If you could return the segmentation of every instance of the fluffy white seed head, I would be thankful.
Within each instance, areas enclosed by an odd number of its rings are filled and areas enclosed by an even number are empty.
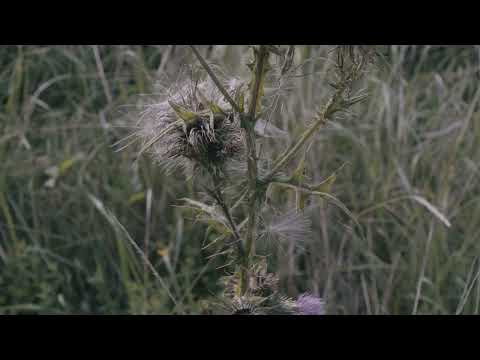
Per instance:
[[[231,107],[211,79],[208,77],[198,82],[190,79],[165,90],[160,101],[151,103],[141,112],[136,126],[137,130],[136,136],[141,139],[141,147],[140,154],[147,151],[154,161],[158,163],[168,172],[180,168],[185,169],[193,164],[210,172],[221,174],[228,160],[240,157],[243,150],[243,134],[239,124],[234,118],[234,113]],[[224,85],[228,92],[233,94],[242,84],[236,79],[225,80]]]
[[[270,216],[267,218],[268,214],[264,216],[264,227],[261,236],[267,241],[275,241],[281,244],[285,244],[289,242],[293,242],[300,246],[308,239],[311,237],[311,220],[303,212],[299,212],[295,210],[291,210],[284,214],[279,216]]]

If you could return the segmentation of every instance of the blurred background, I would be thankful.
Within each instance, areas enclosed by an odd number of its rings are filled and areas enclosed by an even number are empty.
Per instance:
[[[216,249],[205,248],[206,226],[191,221],[177,206],[181,197],[197,197],[196,185],[179,174],[167,176],[146,157],[134,164],[137,149],[133,146],[117,153],[111,145],[127,135],[134,119],[130,110],[141,106],[144,94],[154,98],[159,83],[173,81],[186,65],[195,61],[187,46],[49,46],[0,46],[0,314],[204,314],[205,300],[216,297],[224,259],[212,256]],[[331,124],[318,133],[307,157],[310,179],[321,181],[346,162],[330,190],[358,220],[357,225],[340,209],[320,200],[311,200],[309,213],[314,233],[302,242],[266,247],[272,271],[279,273],[284,292],[293,297],[307,291],[326,298],[328,314],[478,314],[480,305],[480,180],[479,46],[381,46],[382,64],[366,77],[370,98],[354,109],[354,113]],[[298,70],[271,121],[294,136],[302,131],[330,93],[327,57],[332,46],[297,46],[295,60]],[[248,46],[198,46],[203,56],[239,78],[247,74]],[[131,244],[132,240],[142,249],[160,275],[162,283],[152,275]],[[286,140],[276,139],[266,141],[271,154],[287,147]],[[292,200],[282,192],[271,195],[287,207]],[[176,299],[174,305],[166,290]]]

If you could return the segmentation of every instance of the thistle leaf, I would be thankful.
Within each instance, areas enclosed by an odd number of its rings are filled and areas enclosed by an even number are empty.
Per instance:
[[[336,179],[336,173],[332,173],[329,177],[318,184],[317,184],[312,187],[312,190],[320,192],[329,193],[331,192],[331,188]]]
[[[187,203],[187,206],[179,206],[184,208],[188,208],[194,211],[197,216],[197,220],[206,223],[221,235],[229,235],[233,234],[233,230],[231,229],[223,215],[220,214],[214,206],[211,206],[198,201],[187,198],[180,199]]]
[[[215,211],[214,212],[214,207],[203,203],[202,202],[187,198],[183,198],[179,200],[181,200],[185,202],[190,205],[191,205],[192,208],[197,209],[209,214],[213,214]]]
[[[346,164],[347,163],[344,163],[336,170],[324,180],[317,184],[310,187],[313,191],[316,191],[325,193],[329,193],[331,192],[331,188],[337,177],[337,173],[343,169]]]
[[[306,168],[305,161],[305,152],[304,152],[300,161],[297,167],[294,171],[291,177],[291,182],[295,184],[301,184],[305,179],[305,172]]]
[[[334,196],[328,193],[317,191],[312,191],[311,189],[289,183],[272,182],[271,184],[275,184],[276,185],[285,187],[312,195],[318,196],[324,198],[329,202],[333,204],[340,209],[353,220],[356,225],[360,226],[356,218],[353,213],[351,213],[349,209],[338,199]]]

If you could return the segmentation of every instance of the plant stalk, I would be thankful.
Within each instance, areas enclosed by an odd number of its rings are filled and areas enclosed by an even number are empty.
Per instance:
[[[239,254],[242,259],[245,255],[245,251],[239,234],[238,229],[235,223],[228,207],[223,196],[221,189],[221,185],[219,179],[214,175],[212,175],[214,186],[213,196],[219,205],[227,220],[231,228],[236,241]]]
[[[241,293],[244,294],[248,289],[248,279],[247,272],[250,264],[250,260],[255,256],[255,244],[257,220],[258,195],[257,186],[258,173],[255,134],[254,130],[256,118],[258,100],[260,93],[260,88],[266,64],[267,66],[269,52],[267,46],[261,45],[258,51],[255,72],[255,82],[251,90],[251,95],[248,114],[247,116],[243,115],[242,124],[246,134],[247,159],[248,173],[248,187],[249,191],[248,204],[248,219],[246,237],[246,244],[245,248],[246,252],[244,259],[242,273],[242,282]]]
[[[320,115],[318,119],[312,124],[310,128],[305,131],[300,138],[300,139],[275,161],[272,169],[266,177],[267,181],[271,180],[274,175],[295,156],[298,152],[303,146],[313,135],[317,131],[320,126],[324,125],[327,121],[327,116],[328,112],[326,111]]]
[[[229,94],[208,64],[195,47],[196,46],[190,45],[190,47],[201,64],[208,74],[219,90],[237,113],[240,113],[240,108],[232,98]]]
[[[261,92],[261,87],[265,69],[268,63],[269,49],[267,45],[260,45],[256,54],[254,82],[252,87],[248,113],[244,113],[230,96],[207,63],[194,46],[190,46],[192,50],[208,74],[233,108],[240,115],[241,125],[245,132],[248,173],[248,218],[245,243],[245,248],[239,248],[239,254],[241,265],[241,281],[240,290],[243,295],[248,289],[248,270],[251,258],[255,255],[255,242],[257,222],[258,193],[257,189],[258,183],[258,175],[255,132],[254,132],[257,110],[257,106]],[[230,222],[228,209],[226,209],[221,205],[227,219]]]

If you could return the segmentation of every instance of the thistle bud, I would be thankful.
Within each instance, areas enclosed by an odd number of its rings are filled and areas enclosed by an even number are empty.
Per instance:
[[[308,294],[303,294],[297,299],[296,304],[299,315],[324,315],[325,313],[324,304],[323,300],[315,296]]]

